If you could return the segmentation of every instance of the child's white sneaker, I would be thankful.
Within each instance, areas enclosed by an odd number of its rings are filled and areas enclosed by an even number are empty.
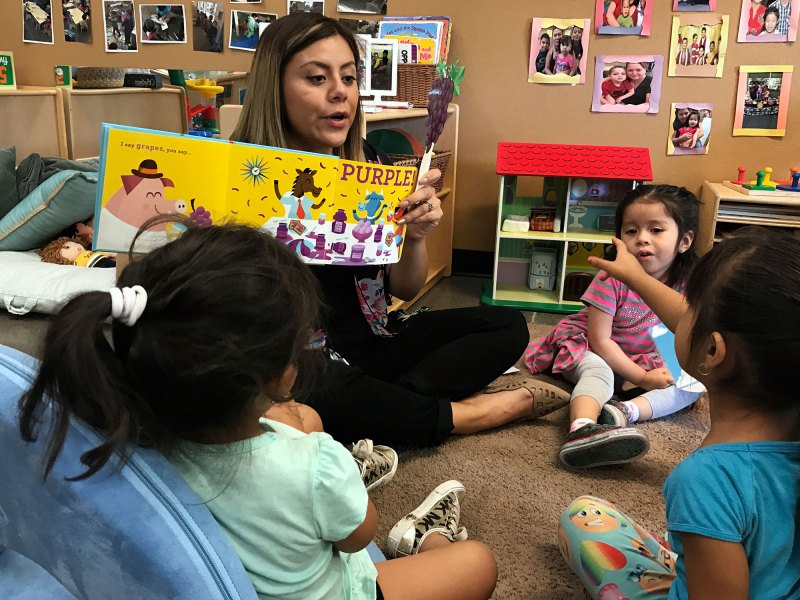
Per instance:
[[[361,477],[368,492],[386,485],[395,475],[398,464],[398,457],[396,452],[388,446],[376,445],[370,439],[363,439],[353,445],[351,453],[360,471]]]
[[[460,504],[466,494],[464,485],[454,479],[441,484],[415,509],[398,522],[389,533],[385,554],[392,558],[416,554],[427,536],[433,533],[442,534],[452,541],[466,540],[468,536],[465,527],[459,527],[460,513]]]

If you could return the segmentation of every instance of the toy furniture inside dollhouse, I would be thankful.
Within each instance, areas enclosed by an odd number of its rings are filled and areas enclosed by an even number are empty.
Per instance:
[[[590,255],[602,256],[612,248],[610,243],[614,230],[614,215],[618,201],[639,183],[653,179],[649,153],[646,148],[500,143],[498,147],[497,170],[500,179],[494,272],[491,289],[487,288],[482,301],[487,304],[510,306],[531,310],[566,313],[581,309],[580,298],[596,271],[587,263]]]

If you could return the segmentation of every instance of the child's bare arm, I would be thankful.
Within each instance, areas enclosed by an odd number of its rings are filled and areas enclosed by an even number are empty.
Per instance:
[[[621,104],[624,99],[631,97],[634,93],[635,89],[631,89],[630,91],[617,98],[616,101],[617,104]]]
[[[377,527],[377,512],[372,502],[368,499],[366,515],[364,520],[347,538],[333,543],[338,551],[350,553],[356,552],[366,547],[374,537]]]
[[[747,600],[749,593],[749,568],[746,554],[741,543],[727,542],[695,534],[683,533],[682,538],[685,561],[688,593],[691,600],[715,600],[722,597],[728,600]]]
[[[612,332],[613,316],[593,306],[588,307],[588,331],[589,343],[591,350],[600,356],[611,368],[617,374],[638,385],[647,372],[631,360],[611,337]]]
[[[605,94],[607,95],[601,95],[601,96],[600,100],[601,104],[615,104],[615,100],[614,99],[610,94]]]

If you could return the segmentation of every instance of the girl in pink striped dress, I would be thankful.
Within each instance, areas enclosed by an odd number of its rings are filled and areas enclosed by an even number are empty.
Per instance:
[[[637,294],[619,281],[599,273],[581,298],[586,307],[576,314],[565,317],[547,337],[532,341],[525,352],[525,363],[532,373],[558,373],[575,384],[570,403],[570,429],[559,454],[561,461],[570,466],[583,467],[630,462],[643,456],[649,448],[649,441],[642,431],[628,426],[633,422],[669,414],[694,402],[703,392],[702,386],[693,386],[688,390],[676,387],[648,331],[660,321]],[[642,185],[629,192],[616,207],[616,234],[649,274],[682,293],[686,278],[697,259],[692,245],[699,222],[699,200],[685,188],[669,185]],[[627,402],[609,402],[614,392],[615,377],[641,388],[642,394]]]

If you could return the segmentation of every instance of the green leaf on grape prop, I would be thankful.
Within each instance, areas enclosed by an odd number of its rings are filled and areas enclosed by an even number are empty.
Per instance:
[[[454,95],[459,95],[460,91],[459,85],[464,77],[465,67],[460,65],[458,61],[448,66],[444,60],[435,65],[438,77],[434,80],[428,96],[428,115],[426,121],[425,153],[421,161],[418,180],[429,170],[434,146],[442,132],[448,115],[447,109]]]

